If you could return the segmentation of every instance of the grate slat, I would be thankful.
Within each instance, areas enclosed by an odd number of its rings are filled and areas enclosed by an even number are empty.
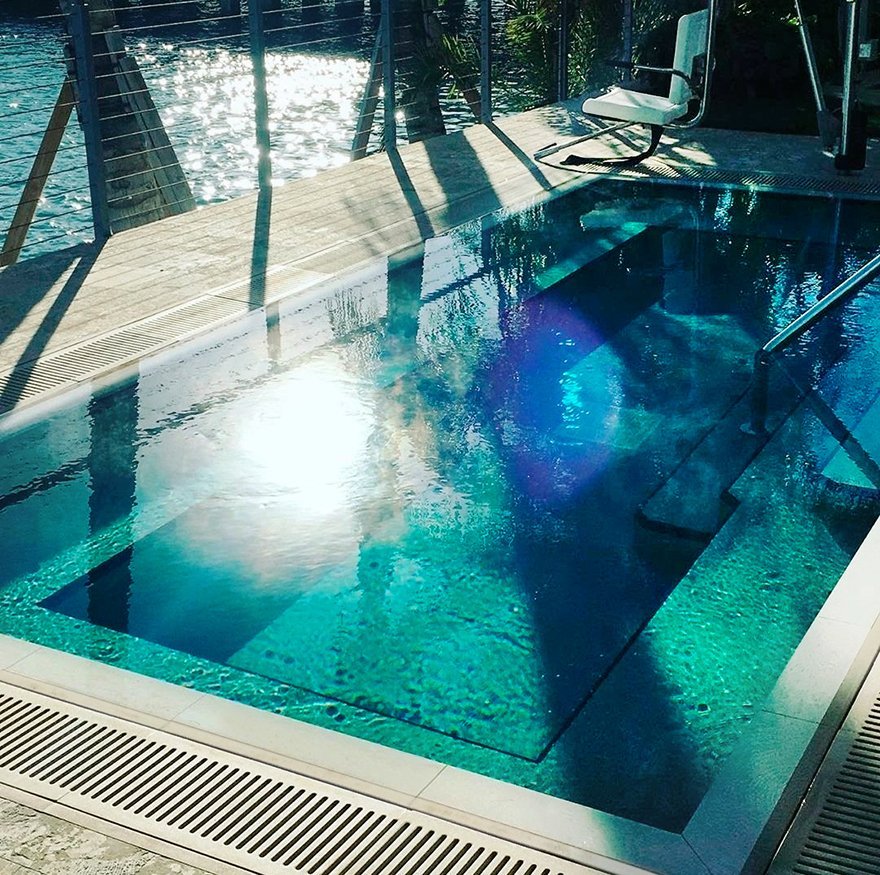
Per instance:
[[[13,409],[21,403],[74,385],[129,364],[147,354],[176,341],[248,312],[254,307],[246,302],[210,295],[165,312],[142,320],[133,326],[128,326],[32,361],[22,362],[5,375],[0,376],[0,415]]]
[[[839,734],[827,755],[796,819],[768,871],[768,875],[880,875],[880,733],[864,730],[865,723],[876,723],[876,716],[880,711],[880,663],[870,673],[852,709],[851,718],[858,717],[857,730],[853,735]]]
[[[173,845],[181,846],[261,875],[301,872],[321,875],[591,875],[587,868],[375,799],[171,735],[0,683],[0,782],[38,792],[53,785],[64,790],[63,804]]]

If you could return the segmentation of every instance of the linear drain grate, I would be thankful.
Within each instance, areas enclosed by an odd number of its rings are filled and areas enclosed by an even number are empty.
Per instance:
[[[801,175],[775,174],[757,171],[751,172],[718,170],[709,168],[669,166],[658,162],[645,169],[649,175],[663,177],[673,181],[685,178],[694,181],[709,184],[725,184],[772,191],[797,192],[814,192],[836,194],[850,194],[865,197],[880,197],[880,185],[873,181],[844,176],[820,177]]]
[[[70,348],[18,366],[5,376],[0,376],[0,416],[26,401],[33,400],[44,394],[63,389],[123,366],[168,344],[252,309],[248,303],[214,296],[207,296]]]
[[[299,871],[322,875],[587,875],[591,869],[424,815],[193,742],[0,684],[0,781],[173,844],[260,873]]]
[[[836,738],[770,870],[770,875],[880,875],[880,665],[870,674],[851,712],[850,721],[859,727],[856,733],[842,732]]]
[[[821,177],[791,174],[778,174],[760,171],[743,171],[715,169],[699,165],[673,165],[657,159],[651,159],[635,167],[630,168],[616,167],[612,169],[601,161],[591,162],[574,168],[569,165],[561,165],[556,158],[545,162],[581,173],[594,174],[600,170],[609,176],[675,183],[715,185],[741,187],[771,192],[808,194],[813,193],[850,195],[871,199],[880,198],[880,185],[875,181],[846,176]]]

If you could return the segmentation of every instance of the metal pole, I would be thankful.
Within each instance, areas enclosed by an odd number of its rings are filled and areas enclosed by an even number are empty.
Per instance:
[[[624,0],[623,11],[623,35],[622,58],[626,65],[623,69],[622,78],[624,84],[629,84],[632,80],[632,68],[631,66],[633,58],[633,9],[632,0]]]
[[[802,11],[800,0],[794,0],[795,9],[798,20],[798,25],[806,60],[809,77],[817,112],[826,112],[826,106],[819,76],[815,54],[809,30]]]
[[[18,259],[25,242],[28,231],[32,222],[46,182],[65,131],[75,100],[74,91],[71,79],[67,77],[64,81],[36,156],[0,253],[0,267],[15,263]]]
[[[480,96],[481,122],[488,125],[493,119],[491,66],[492,61],[491,40],[492,35],[491,6],[491,0],[481,0],[480,7]]]
[[[266,81],[265,50],[265,38],[263,12],[264,0],[249,0],[248,11],[250,46],[254,84],[256,143],[258,151],[258,184],[261,191],[270,188],[272,175],[271,160],[271,144],[269,132],[269,111]]]
[[[73,41],[80,117],[85,143],[94,231],[96,241],[105,241],[111,233],[107,193],[106,170],[104,160],[90,19],[90,9],[86,0],[82,0],[73,6],[71,18],[71,36]]]
[[[768,408],[769,382],[769,372],[770,360],[762,348],[755,354],[752,386],[750,400],[750,423],[747,430],[749,434],[760,435],[766,433],[766,420]]]
[[[821,298],[770,340],[755,354],[754,373],[752,388],[750,432],[756,435],[764,432],[768,400],[769,364],[773,355],[784,349],[821,319],[829,310],[843,302],[848,295],[854,293],[880,275],[880,254],[863,265],[826,295]]]
[[[352,160],[358,160],[366,156],[370,137],[372,133],[375,116],[383,75],[382,29],[380,28],[377,34],[371,59],[370,70],[361,103],[351,148]]]
[[[828,310],[842,302],[846,296],[860,289],[880,274],[880,254],[864,264],[826,295],[824,296],[765,344],[762,350],[769,355],[787,347],[791,342],[815,324]]]
[[[794,4],[812,92],[816,108],[817,122],[821,144],[824,151],[833,154],[840,129],[840,122],[834,114],[828,111],[823,92],[810,31],[804,16],[800,0],[794,0]]]
[[[844,62],[843,90],[842,103],[842,121],[840,151],[840,156],[845,159],[849,155],[853,96],[852,82],[854,74],[857,45],[856,35],[858,15],[858,0],[846,0],[847,7],[846,42]]]
[[[382,0],[382,13],[379,26],[382,30],[384,127],[383,141],[385,150],[389,152],[396,151],[397,147],[396,100],[395,92],[396,84],[396,75],[394,59],[393,16],[393,0]]]
[[[566,100],[569,92],[568,75],[569,33],[569,9],[568,0],[560,0],[559,6],[557,57],[557,71],[556,96],[557,100]]]

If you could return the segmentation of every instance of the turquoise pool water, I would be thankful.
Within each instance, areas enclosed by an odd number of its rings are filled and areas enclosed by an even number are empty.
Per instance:
[[[829,410],[876,456],[878,295],[869,287],[791,349],[774,378],[771,440],[745,445],[741,435],[753,350],[867,257],[880,229],[877,204],[608,181],[429,241],[417,256],[391,268],[384,260],[352,277],[252,315],[221,333],[142,362],[136,377],[91,398],[72,397],[26,428],[6,423],[0,454],[0,531],[6,550],[0,573],[0,631],[388,744],[670,830],[683,827],[878,514],[873,470],[843,454],[827,429]]]

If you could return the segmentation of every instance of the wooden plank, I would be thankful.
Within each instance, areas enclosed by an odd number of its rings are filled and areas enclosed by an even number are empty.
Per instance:
[[[63,83],[12,221],[9,227],[0,257],[0,266],[6,266],[14,263],[18,258],[25,243],[26,236],[32,222],[47,179],[71,114],[75,99],[71,80],[67,77]]]

